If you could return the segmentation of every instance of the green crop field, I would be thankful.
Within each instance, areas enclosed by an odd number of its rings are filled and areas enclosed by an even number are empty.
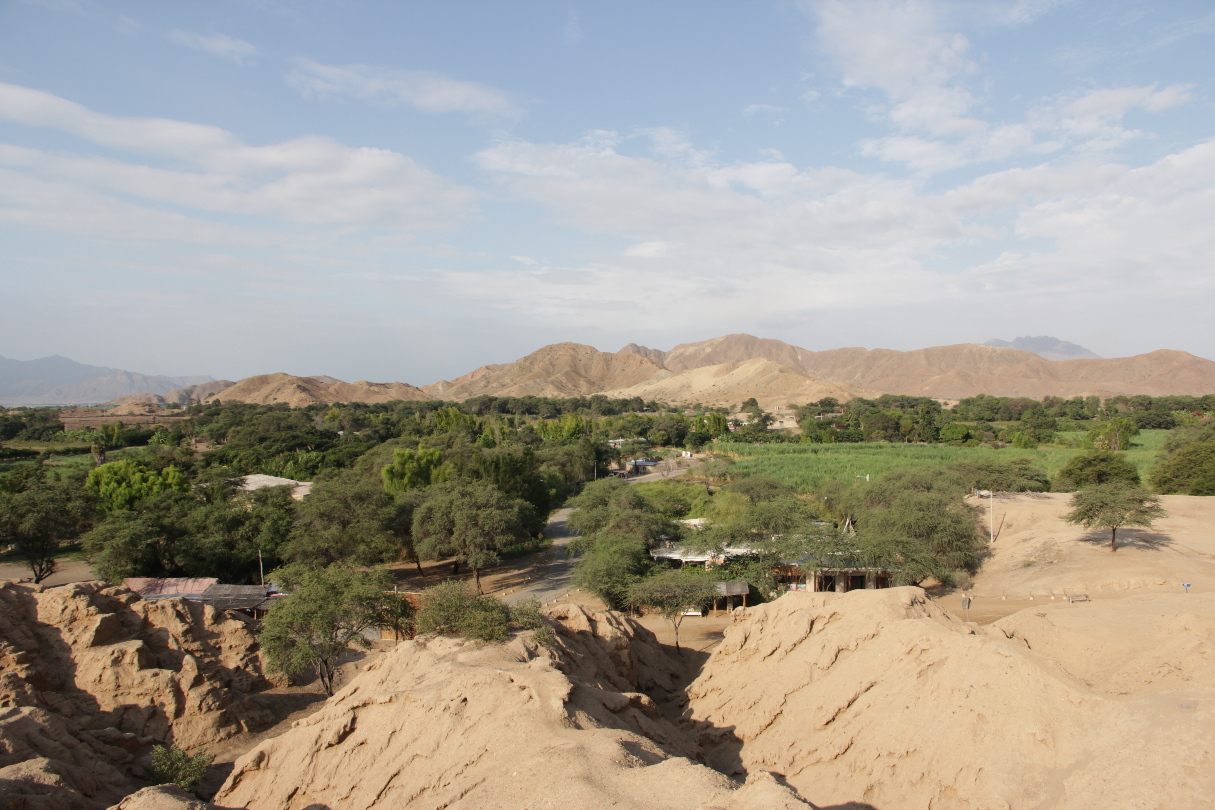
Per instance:
[[[835,444],[767,444],[717,443],[712,446],[713,451],[734,461],[734,472],[744,475],[766,475],[785,482],[806,493],[830,481],[845,482],[868,475],[871,481],[890,471],[926,465],[943,465],[962,460],[983,459],[1007,460],[1016,457],[1027,457],[1053,477],[1080,449],[1055,445],[1044,445],[1035,450],[995,449],[986,445],[975,447],[879,443]],[[1145,430],[1135,437],[1126,457],[1137,466],[1145,482],[1168,430]],[[1064,439],[1080,439],[1084,432],[1060,434]]]

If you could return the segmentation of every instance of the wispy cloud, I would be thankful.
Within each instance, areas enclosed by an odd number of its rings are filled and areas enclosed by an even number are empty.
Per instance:
[[[582,41],[584,34],[579,15],[576,11],[570,11],[565,25],[562,32],[562,41],[565,46],[570,47],[576,45]]]
[[[505,92],[481,83],[455,79],[436,73],[424,71],[405,71],[362,65],[333,66],[302,59],[287,76],[288,83],[302,94],[311,97],[353,97],[369,103],[386,106],[406,105],[428,113],[465,113],[502,118],[516,118],[523,112]]]
[[[177,29],[170,33],[170,38],[177,43],[241,65],[251,64],[260,53],[256,47],[248,42],[224,34],[204,35]]]
[[[1182,85],[1099,88],[1078,96],[1050,98],[1028,107],[1023,121],[988,122],[975,112],[981,100],[969,86],[979,78],[979,65],[971,56],[969,39],[946,28],[948,6],[942,2],[899,0],[814,0],[804,5],[817,21],[818,43],[837,64],[844,87],[881,93],[881,102],[867,101],[869,113],[892,128],[891,134],[861,140],[860,153],[929,174],[982,162],[999,161],[1022,155],[1045,155],[1069,149],[1088,153],[1115,149],[1147,133],[1122,127],[1122,120],[1132,108],[1159,113],[1190,101],[1190,89]],[[1011,25],[1029,22],[1060,4],[1049,0],[1029,0],[1012,4],[1000,3],[980,7],[998,24]]]
[[[774,105],[758,103],[748,105],[743,111],[748,116],[760,114],[766,114],[779,116],[789,112],[789,108]]]
[[[8,84],[0,84],[0,120],[60,130],[101,146],[120,149],[134,155],[131,161],[89,153],[87,148],[67,153],[0,144],[0,164],[8,178],[0,197],[9,208],[4,214],[39,226],[74,232],[90,219],[107,224],[120,214],[132,221],[161,221],[161,226],[143,229],[144,238],[185,239],[184,232],[193,227],[199,236],[186,241],[221,239],[227,234],[243,244],[249,241],[251,229],[290,226],[318,226],[346,231],[389,227],[410,233],[448,226],[474,211],[478,194],[432,173],[408,157],[390,150],[347,146],[325,137],[307,136],[264,146],[248,145],[221,128],[165,119],[125,118],[106,115],[48,93]],[[253,218],[237,229],[214,222],[215,214]]]

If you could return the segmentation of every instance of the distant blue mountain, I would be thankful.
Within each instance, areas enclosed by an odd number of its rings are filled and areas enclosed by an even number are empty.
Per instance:
[[[1033,337],[1023,336],[1010,341],[995,339],[986,341],[984,345],[1005,348],[1012,348],[1032,352],[1050,360],[1100,359],[1099,355],[1079,345],[1050,336],[1041,336]]]
[[[143,393],[160,394],[215,379],[207,375],[176,377],[157,375],[152,376],[106,367],[83,364],[57,355],[28,361],[23,361],[0,357],[0,405],[46,405],[99,404],[121,396]]]

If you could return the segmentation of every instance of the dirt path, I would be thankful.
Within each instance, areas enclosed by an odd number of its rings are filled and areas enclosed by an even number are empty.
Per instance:
[[[80,560],[72,560],[59,562],[55,573],[41,583],[45,586],[56,586],[76,582],[91,581],[97,579],[92,568],[87,562]],[[29,567],[23,563],[5,563],[0,565],[0,579],[25,580],[33,581]]]
[[[567,547],[572,537],[566,524],[573,508],[564,507],[554,512],[546,525],[545,534],[553,543],[544,553],[544,559],[536,567],[533,580],[505,594],[504,599],[509,605],[531,597],[537,598],[543,604],[549,604],[568,594],[572,587],[572,561],[567,555]]]

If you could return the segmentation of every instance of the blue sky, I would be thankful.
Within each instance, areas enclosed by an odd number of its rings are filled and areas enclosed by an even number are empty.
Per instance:
[[[902,349],[1048,333],[1113,357],[1172,347],[1215,358],[1215,225],[1215,10],[1209,2],[792,0],[741,2],[368,2],[0,0],[0,355],[24,360],[51,354],[148,373],[241,376],[278,371],[425,384],[565,340],[612,351],[631,341],[661,348],[738,331],[777,338],[811,349],[863,346]]]

